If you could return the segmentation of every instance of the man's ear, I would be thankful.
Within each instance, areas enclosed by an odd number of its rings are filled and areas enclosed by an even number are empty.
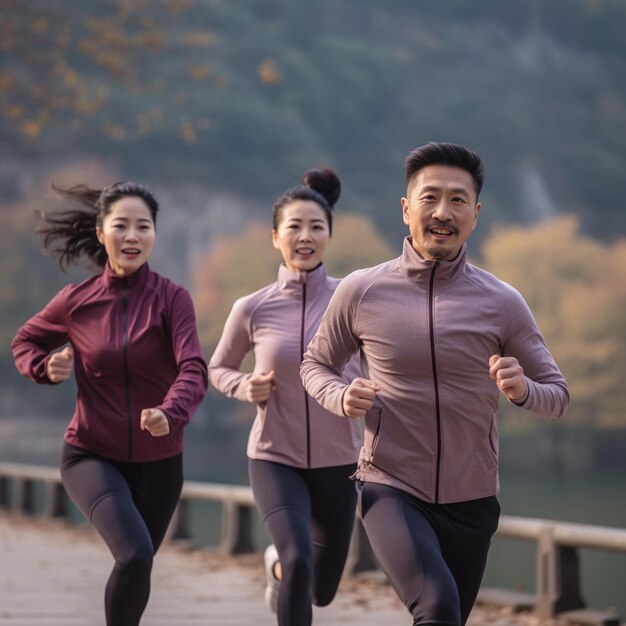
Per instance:
[[[481,203],[479,202],[477,202],[475,209],[474,221],[473,223],[472,230],[476,227],[479,214],[481,207]]]
[[[402,212],[403,218],[403,222],[408,225],[410,223],[409,220],[408,212],[409,204],[408,200],[406,197],[402,197],[401,200]]]

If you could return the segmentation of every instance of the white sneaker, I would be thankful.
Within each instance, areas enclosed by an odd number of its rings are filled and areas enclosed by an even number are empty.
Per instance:
[[[264,596],[266,606],[271,612],[276,613],[277,609],[277,604],[280,587],[280,581],[276,577],[274,571],[275,564],[279,562],[278,554],[274,545],[270,544],[266,549],[264,553],[264,559],[266,578],[267,583]]]

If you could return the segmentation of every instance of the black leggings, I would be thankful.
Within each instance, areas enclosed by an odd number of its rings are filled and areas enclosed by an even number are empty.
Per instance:
[[[399,597],[413,615],[413,625],[461,626],[466,623],[478,593],[485,567],[491,538],[497,527],[501,508],[495,496],[464,502],[449,504],[432,504],[418,499],[403,491],[382,484],[358,482],[359,512],[370,543],[380,565]]]
[[[335,596],[347,557],[355,516],[356,494],[353,481],[348,478],[356,469],[355,464],[313,469],[300,469],[273,462],[249,459],[249,475],[254,497],[267,531],[278,552],[282,575],[282,579],[277,606],[277,617],[279,626],[310,626],[312,619],[312,604],[325,607]]]
[[[68,495],[105,541],[115,560],[115,564],[106,586],[105,597],[106,626],[137,626],[147,603],[150,589],[150,577],[153,558],[165,534],[179,498],[183,480],[182,454],[166,459],[152,462],[136,463],[115,462],[66,443],[62,450],[60,467],[62,480]]]

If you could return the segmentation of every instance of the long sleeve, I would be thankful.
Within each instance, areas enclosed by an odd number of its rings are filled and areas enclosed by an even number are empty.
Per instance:
[[[163,410],[170,419],[177,420],[187,423],[204,397],[208,386],[207,369],[198,337],[197,332],[195,313],[190,295],[185,289],[179,289],[174,296],[171,308],[170,329],[173,353],[178,367],[178,373],[163,401],[159,408]]]
[[[46,373],[46,368],[51,352],[65,344],[68,340],[67,301],[66,295],[68,288],[64,288],[54,297],[43,310],[34,316],[18,329],[11,345],[16,367],[21,374],[39,384],[52,384]]]
[[[245,299],[241,299],[235,302],[225,324],[221,338],[210,360],[208,369],[210,382],[218,390],[228,396],[242,401],[246,400],[247,383],[252,375],[239,371],[246,354],[252,350],[252,343],[249,328],[250,319],[246,309]]]
[[[569,394],[566,382],[554,360],[527,304],[518,292],[514,291],[517,298],[506,317],[510,321],[508,335],[503,346],[503,354],[516,357],[524,370],[528,385],[529,393],[527,399],[520,406],[526,410],[549,419],[557,419],[565,413],[569,404]]]

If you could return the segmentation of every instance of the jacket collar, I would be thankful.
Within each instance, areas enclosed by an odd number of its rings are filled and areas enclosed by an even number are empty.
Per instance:
[[[286,265],[281,263],[278,273],[278,284],[280,289],[285,291],[297,293],[298,295],[302,293],[302,287],[306,285],[308,294],[313,295],[325,287],[327,280],[327,276],[326,269],[323,263],[319,264],[314,270],[306,271],[290,270]]]
[[[150,269],[148,263],[143,264],[136,272],[127,276],[121,276],[116,274],[111,268],[108,261],[101,275],[101,279],[105,287],[114,290],[120,290],[124,287],[131,289],[142,286],[145,284],[150,273]]]
[[[466,263],[466,256],[467,250],[465,242],[461,248],[458,255],[453,260],[429,260],[423,259],[419,253],[413,248],[412,239],[409,235],[404,241],[402,254],[399,259],[400,268],[403,274],[413,282],[424,282],[429,280],[433,270],[436,268],[436,280],[451,280],[463,273]]]

